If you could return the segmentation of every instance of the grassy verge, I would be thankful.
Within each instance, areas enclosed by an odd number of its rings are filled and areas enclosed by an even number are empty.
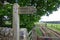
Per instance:
[[[38,28],[36,28],[36,31],[37,35],[42,36],[43,35],[40,29]]]

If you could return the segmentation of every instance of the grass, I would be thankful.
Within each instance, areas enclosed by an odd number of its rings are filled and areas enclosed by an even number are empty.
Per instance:
[[[43,35],[40,29],[38,28],[36,28],[36,33],[40,36],[42,36]]]
[[[60,32],[60,24],[47,24],[47,27],[59,32]]]

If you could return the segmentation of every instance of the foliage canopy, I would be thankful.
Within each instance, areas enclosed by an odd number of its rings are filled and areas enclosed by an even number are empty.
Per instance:
[[[37,11],[35,14],[20,14],[20,25],[21,27],[25,27],[29,29],[29,30],[34,26],[34,22],[35,22],[39,21],[40,17],[45,14],[52,13],[52,11],[56,11],[57,9],[58,7],[59,9],[60,4],[60,0],[18,0],[18,4],[22,7],[23,6],[32,6],[36,7]],[[4,21],[7,21],[2,19],[4,19],[4,16],[8,16],[9,19],[7,20],[10,22],[12,22],[12,11],[13,13],[12,9],[14,9],[12,7],[15,2],[15,0],[6,0],[6,1],[10,3],[5,5],[3,4],[5,0],[1,0],[0,1],[0,23],[1,27],[3,24],[5,25]],[[6,24],[6,26],[7,26],[7,25]],[[9,24],[9,26],[10,26],[10,25]],[[1,24],[2,24],[2,25],[1,25]]]

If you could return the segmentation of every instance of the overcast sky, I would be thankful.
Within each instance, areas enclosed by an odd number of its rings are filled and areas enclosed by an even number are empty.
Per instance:
[[[42,16],[40,21],[60,21],[60,7],[58,10],[53,12],[53,13],[48,16]]]

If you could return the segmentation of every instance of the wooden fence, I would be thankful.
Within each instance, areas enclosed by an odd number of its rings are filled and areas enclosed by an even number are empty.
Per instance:
[[[40,36],[36,33],[34,29],[33,28],[32,35],[32,40],[60,40],[60,38],[54,37],[46,37]]]

